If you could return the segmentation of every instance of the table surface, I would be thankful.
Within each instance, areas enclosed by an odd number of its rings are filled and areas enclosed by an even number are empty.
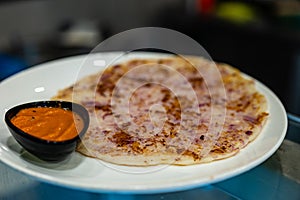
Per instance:
[[[33,200],[38,199],[46,200],[51,199],[59,200],[60,199],[79,199],[83,200],[98,199],[106,199],[110,200],[115,199],[141,199],[146,200],[151,199],[197,199],[201,196],[201,199],[258,199],[279,199],[300,199],[300,146],[298,143],[285,139],[279,149],[266,161],[260,165],[238,176],[210,185],[180,192],[145,195],[130,195],[106,193],[91,193],[57,186],[39,181],[20,173],[0,162],[0,199],[20,199],[24,200],[29,199]]]

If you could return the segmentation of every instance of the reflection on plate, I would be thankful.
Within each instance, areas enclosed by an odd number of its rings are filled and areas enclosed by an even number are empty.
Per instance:
[[[269,104],[269,111],[270,115],[266,125],[262,132],[257,138],[238,154],[230,158],[209,163],[189,166],[158,166],[142,168],[138,167],[129,167],[123,166],[117,168],[122,170],[115,170],[116,166],[94,159],[83,156],[77,153],[73,153],[69,159],[60,163],[47,163],[39,160],[32,156],[21,148],[12,138],[2,119],[0,125],[0,160],[15,169],[40,180],[46,182],[67,187],[89,191],[100,192],[152,193],[159,192],[175,191],[187,189],[213,183],[229,178],[244,172],[260,164],[273,154],[279,146],[284,138],[287,127],[287,119],[285,111],[281,103],[275,95],[270,90],[260,83],[256,82],[259,91],[266,96]],[[17,104],[35,100],[46,100],[55,94],[58,90],[68,86],[75,82],[79,77],[99,71],[105,64],[122,55],[121,51],[111,53],[102,53],[91,55],[87,61],[85,55],[67,58],[46,63],[27,70],[17,74],[4,81],[0,84],[0,92],[2,95],[0,111],[3,120],[5,110]],[[132,53],[129,58],[136,57],[145,57],[162,56],[161,54],[145,53]],[[91,62],[88,68],[82,68],[82,62]],[[124,56],[120,59],[128,59],[128,56]],[[147,173],[138,173],[138,172],[147,170]]]

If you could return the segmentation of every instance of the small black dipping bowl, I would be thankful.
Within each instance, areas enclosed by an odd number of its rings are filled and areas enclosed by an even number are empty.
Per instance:
[[[18,143],[25,149],[29,152],[42,160],[56,162],[61,161],[65,159],[75,150],[78,140],[84,135],[88,128],[89,124],[89,115],[87,110],[82,106],[78,104],[70,102],[64,101],[41,101],[35,102],[27,103],[20,105],[14,107],[8,110],[5,115],[5,121],[11,133]],[[51,141],[42,139],[31,135],[23,131],[15,126],[10,120],[21,110],[27,108],[34,108],[36,107],[44,107],[61,108],[69,110],[74,112],[78,114],[82,119],[84,123],[84,126],[80,133],[75,137],[71,139],[62,141]]]

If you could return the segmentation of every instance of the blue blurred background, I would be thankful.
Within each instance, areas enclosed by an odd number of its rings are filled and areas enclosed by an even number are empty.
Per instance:
[[[132,28],[151,26],[165,27],[179,31],[191,37],[200,43],[208,52],[214,60],[228,63],[236,67],[261,81],[273,90],[280,98],[289,112],[300,115],[300,81],[300,1],[296,0],[234,0],[173,0],[151,1],[127,0],[119,1],[113,0],[109,1],[97,0],[16,0],[0,0],[0,81],[19,71],[43,62],[63,57],[87,53],[91,50],[100,42],[113,35]]]

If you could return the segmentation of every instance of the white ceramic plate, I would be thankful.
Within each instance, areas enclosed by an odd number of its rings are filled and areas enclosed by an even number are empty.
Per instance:
[[[121,56],[122,52],[111,52],[92,55],[87,61],[85,55],[62,59],[42,64],[19,73],[5,80],[0,84],[1,104],[0,110],[2,118],[0,125],[0,160],[9,166],[23,173],[36,178],[42,181],[58,185],[87,191],[100,192],[143,193],[152,193],[183,190],[217,182],[240,174],[258,165],[264,161],[274,153],[284,139],[287,127],[287,119],[285,110],[278,98],[266,87],[260,83],[256,82],[259,91],[263,93],[267,98],[269,105],[269,111],[270,115],[266,125],[262,132],[255,141],[251,143],[237,155],[230,158],[210,163],[190,166],[175,166],[137,167],[121,167],[83,156],[77,153],[72,154],[69,160],[59,163],[46,163],[35,158],[21,148],[15,141],[10,134],[3,120],[6,109],[18,104],[29,101],[46,100],[55,95],[58,90],[68,86],[75,82],[78,78],[97,71],[106,63],[117,57]],[[134,57],[148,57],[163,56],[158,54],[146,53],[136,53],[129,56],[122,57],[122,59],[126,59]],[[82,69],[82,63],[88,63],[88,68]]]

